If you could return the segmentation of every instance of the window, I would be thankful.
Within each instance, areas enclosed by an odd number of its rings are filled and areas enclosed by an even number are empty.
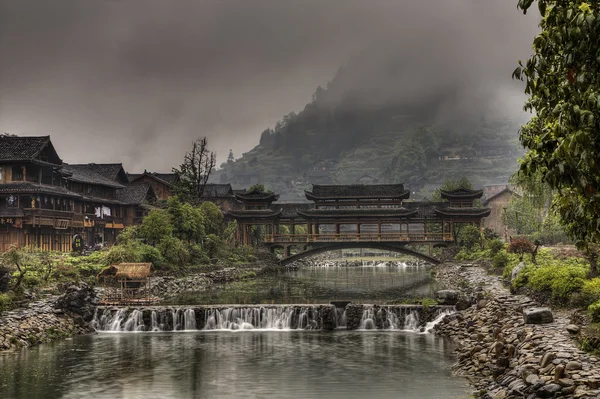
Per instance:
[[[22,166],[13,166],[12,169],[12,181],[23,181],[24,177],[24,172],[25,168]]]

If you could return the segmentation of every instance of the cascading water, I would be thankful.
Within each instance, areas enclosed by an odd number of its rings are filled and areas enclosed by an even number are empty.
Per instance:
[[[405,317],[403,329],[405,330],[414,331],[419,329],[419,317],[418,313],[412,311]]]
[[[445,317],[455,313],[454,311],[447,310],[439,313],[434,320],[427,323],[423,329],[423,332],[427,333],[431,333],[436,325],[440,323]]]
[[[371,307],[366,307],[363,312],[362,316],[358,329],[361,330],[367,330],[374,329],[376,328],[375,319],[375,315],[374,308],[370,306]]]
[[[335,308],[336,316],[335,314],[336,328],[339,328],[337,329],[347,328],[347,317],[346,312],[344,308]]]

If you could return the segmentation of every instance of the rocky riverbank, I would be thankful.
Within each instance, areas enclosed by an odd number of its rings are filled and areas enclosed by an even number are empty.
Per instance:
[[[579,332],[579,327],[571,323],[572,312],[565,310],[553,310],[551,319],[547,312],[538,320],[526,320],[524,315],[540,305],[525,295],[512,295],[503,285],[500,277],[488,275],[481,267],[471,265],[445,264],[438,267],[437,279],[448,286],[460,287],[465,296],[473,299],[474,305],[445,318],[435,328],[435,334],[451,337],[459,344],[456,352],[458,360],[454,367],[457,374],[467,377],[477,390],[476,397],[485,399],[534,398],[600,398],[600,358],[581,351],[573,336]],[[533,321],[543,324],[529,324]]]
[[[60,296],[52,296],[30,303],[25,307],[6,312],[0,313],[0,351],[9,351],[44,343],[78,334],[92,332],[88,324],[93,318],[96,294],[95,290],[84,283],[80,286],[71,286],[66,288],[64,294]]]

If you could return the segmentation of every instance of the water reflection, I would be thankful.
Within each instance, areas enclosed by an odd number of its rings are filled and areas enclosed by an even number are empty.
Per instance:
[[[464,380],[451,377],[448,372],[450,361],[446,342],[430,335],[376,332],[370,333],[349,332],[218,333],[163,334],[99,334],[43,346],[0,358],[0,398],[182,398],[358,398],[363,397],[386,398],[467,398]]]
[[[255,279],[214,286],[204,291],[183,294],[169,302],[183,305],[202,304],[253,304],[268,303],[272,304],[293,303],[325,303],[331,300],[353,300],[363,302],[386,301],[401,298],[411,298],[432,297],[440,287],[430,276],[430,266],[408,266],[400,262],[392,262],[378,263],[370,262],[360,266],[346,266],[341,263],[333,263],[327,266],[304,266],[296,270],[272,276],[265,276]]]

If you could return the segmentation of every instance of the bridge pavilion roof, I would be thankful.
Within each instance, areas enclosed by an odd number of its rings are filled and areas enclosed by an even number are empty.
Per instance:
[[[448,200],[472,200],[480,198],[483,196],[483,190],[475,190],[464,188],[457,188],[459,189],[451,190],[447,191],[443,190],[440,191],[441,197]]]
[[[372,185],[358,184],[352,184],[348,185],[313,185],[312,191],[305,191],[306,198],[313,201],[318,200],[353,199],[406,199],[410,196],[410,191],[404,189],[403,184],[376,184]]]
[[[436,208],[435,213],[442,217],[461,218],[481,218],[489,216],[491,212],[491,208],[459,208],[447,207],[442,209]]]
[[[359,218],[408,218],[417,215],[418,211],[417,209],[411,210],[400,208],[353,208],[349,209],[312,209],[305,211],[298,211],[299,214],[311,219],[316,218],[337,218],[341,219],[350,218],[354,219]]]
[[[249,193],[247,192],[243,193],[239,192],[234,192],[235,198],[240,201],[246,203],[254,203],[252,202],[261,203],[270,203],[277,200],[279,196],[271,192],[262,193],[260,192],[253,192]]]
[[[273,219],[278,218],[281,214],[282,210],[262,209],[255,209],[251,210],[231,210],[226,213],[237,220],[262,220]]]

